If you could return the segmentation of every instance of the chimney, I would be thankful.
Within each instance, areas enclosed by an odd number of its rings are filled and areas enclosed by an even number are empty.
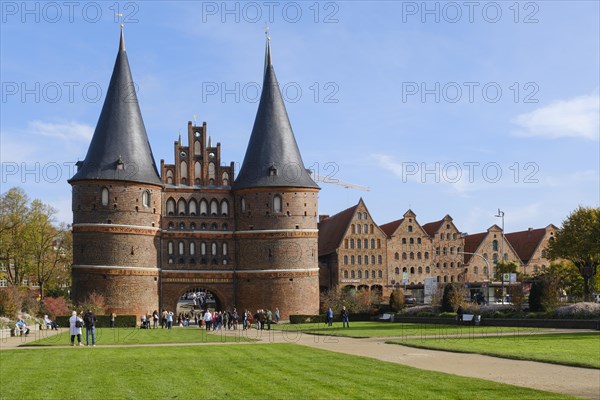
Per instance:
[[[319,215],[319,223],[324,221],[330,217],[330,215],[328,215],[322,214],[324,215]]]

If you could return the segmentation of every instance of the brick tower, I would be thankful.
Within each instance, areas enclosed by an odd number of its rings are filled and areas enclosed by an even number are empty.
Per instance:
[[[272,310],[277,306],[284,317],[294,314],[316,314],[319,308],[317,207],[319,187],[311,178],[303,163],[279,88],[271,60],[270,42],[267,36],[264,77],[260,103],[243,163],[233,187],[235,204],[236,236],[238,253],[235,274],[235,296],[237,308],[268,308]]]
[[[92,291],[102,294],[106,299],[108,312],[138,315],[159,308],[159,272],[158,265],[162,184],[157,171],[138,103],[124,43],[122,28],[119,49],[106,97],[91,143],[84,161],[79,163],[77,172],[69,181],[72,187],[73,233],[72,297],[75,302],[81,301]]]

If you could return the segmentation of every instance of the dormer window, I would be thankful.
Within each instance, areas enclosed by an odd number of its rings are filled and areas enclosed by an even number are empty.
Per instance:
[[[125,169],[125,165],[123,161],[122,160],[121,156],[120,156],[117,162],[116,170],[123,170]]]
[[[269,176],[277,176],[278,172],[277,167],[276,169],[273,165],[269,167]]]

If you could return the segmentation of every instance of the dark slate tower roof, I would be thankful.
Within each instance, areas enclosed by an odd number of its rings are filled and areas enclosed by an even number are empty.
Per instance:
[[[68,182],[93,179],[98,180],[112,180],[129,181],[161,185],[160,179],[146,132],[139,106],[124,44],[123,30],[121,28],[120,44],[118,53],[103,107],[84,162],[78,163],[78,171]]]
[[[234,190],[250,188],[273,187],[319,188],[310,176],[303,163],[281,94],[272,64],[269,39],[267,37],[264,78],[260,102],[249,142],[243,163],[233,186]]]

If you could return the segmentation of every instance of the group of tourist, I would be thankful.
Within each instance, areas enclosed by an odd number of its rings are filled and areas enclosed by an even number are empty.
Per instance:
[[[95,327],[97,320],[96,315],[92,311],[88,309],[82,318],[75,310],[69,320],[69,325],[71,346],[75,346],[75,337],[77,337],[78,345],[83,346],[81,337],[82,333],[82,328],[85,327],[86,331],[86,346],[90,346],[90,335],[92,340],[91,341],[92,347],[96,347],[96,332]]]

